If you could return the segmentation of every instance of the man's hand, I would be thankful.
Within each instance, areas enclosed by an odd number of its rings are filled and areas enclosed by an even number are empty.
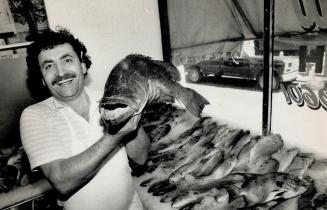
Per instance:
[[[119,130],[117,134],[125,135],[130,133],[134,131],[138,128],[138,124],[141,117],[141,114],[137,114],[137,115],[132,116],[126,124]]]
[[[121,125],[117,126],[111,126],[103,119],[102,118],[102,123],[104,127],[104,134],[110,136],[110,138],[120,141],[124,140],[125,142],[123,142],[121,143],[126,143],[126,140],[127,141],[133,137],[133,135],[136,135],[136,132],[134,132],[138,129],[139,125],[139,121],[141,117],[141,114],[136,114],[138,115],[133,115],[128,121]]]
[[[142,114],[138,114],[133,116],[126,122],[126,123],[115,135],[115,137],[117,137],[121,139],[120,143],[124,144],[128,143],[128,142],[136,137],[138,128],[139,128],[139,122],[141,115]]]

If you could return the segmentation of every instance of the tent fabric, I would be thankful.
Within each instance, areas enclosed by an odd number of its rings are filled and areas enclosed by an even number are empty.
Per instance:
[[[263,23],[264,19],[263,14],[264,4],[264,0],[177,0],[167,0],[170,37],[172,52],[173,63],[178,64],[187,62],[191,62],[195,60],[189,58],[207,58],[214,53],[236,52],[241,49],[241,40],[262,39],[263,35]],[[302,34],[318,32],[318,37],[327,31],[327,1],[323,0],[275,0],[275,9],[274,36],[298,36],[293,43],[297,45],[301,44],[301,40],[307,40],[311,37]],[[317,37],[312,38],[317,40]]]
[[[275,35],[294,35],[309,32],[319,31],[321,29],[327,29],[327,1],[323,0],[318,1],[306,0],[275,0],[275,23],[274,27]],[[236,1],[239,2],[240,6],[243,10],[245,15],[252,24],[254,29],[257,33],[262,35],[263,31],[263,15],[264,1],[260,0],[241,0],[243,1]]]
[[[16,33],[16,29],[15,27],[14,20],[11,13],[8,2],[7,0],[0,0],[0,35],[6,34],[9,33],[9,34]]]
[[[224,55],[222,54],[228,52],[235,53],[239,53],[242,49],[242,42],[225,42],[216,43],[210,44],[205,44],[197,46],[190,47],[178,49],[175,49],[172,51],[173,63],[177,65],[185,64],[189,64],[198,62],[202,60],[207,60],[213,58],[218,58]]]
[[[200,1],[196,0],[179,0],[177,1],[173,0],[168,2],[168,11],[170,26],[170,33],[172,38],[171,42],[172,48],[183,48],[205,43],[206,44],[219,41],[238,39],[243,37],[243,33],[235,19],[231,8],[228,0],[204,0]]]
[[[189,57],[209,57],[210,55],[218,52],[239,51],[240,47],[238,42],[234,43],[229,40],[240,40],[244,39],[244,27],[240,27],[244,22],[237,22],[235,16],[235,10],[232,6],[230,0],[177,0],[168,0],[168,12],[170,37],[173,54],[173,63],[179,63],[182,61],[190,61]]]

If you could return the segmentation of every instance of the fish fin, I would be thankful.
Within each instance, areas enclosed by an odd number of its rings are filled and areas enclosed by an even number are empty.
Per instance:
[[[189,88],[184,88],[184,91],[177,97],[185,106],[192,114],[198,117],[200,117],[200,115],[205,105],[211,104],[205,98],[194,90]]]
[[[172,77],[174,81],[179,81],[177,82],[181,81],[181,76],[179,70],[172,64],[162,61],[155,60],[151,60],[151,62],[159,66],[164,68],[169,72]]]
[[[151,178],[148,178],[144,180],[140,183],[140,186],[145,187],[149,185],[155,178],[153,177],[149,177]]]
[[[158,189],[153,192],[152,193],[153,196],[160,196],[172,191],[173,191],[177,189],[177,186],[175,184],[171,183],[163,187]]]
[[[265,201],[263,202],[267,202],[281,198],[282,198],[283,194],[287,191],[282,189],[281,189],[279,190],[274,190],[269,193]]]
[[[145,98],[144,97],[143,102],[141,102],[139,110],[133,115],[137,115],[141,113],[144,109],[147,104],[149,96],[149,94],[147,94]]]
[[[153,183],[148,189],[148,192],[151,193],[153,193],[155,191],[159,190],[159,189],[164,187],[170,184],[169,180],[167,179],[163,180]]]

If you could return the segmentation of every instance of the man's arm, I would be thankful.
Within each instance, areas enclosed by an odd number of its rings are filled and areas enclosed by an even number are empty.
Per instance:
[[[119,145],[121,140],[123,137],[119,135],[111,136],[108,134],[104,134],[104,136],[97,142],[89,148],[83,152],[75,156],[66,159],[62,159],[56,160],[40,166],[41,170],[45,176],[56,190],[59,192],[63,199],[67,199],[73,194],[90,181],[107,161],[120,147]]]
[[[63,149],[56,137],[55,133],[51,131],[52,126],[47,124],[43,116],[32,110],[24,112],[21,118],[21,137],[24,148],[35,168],[40,164],[40,169],[51,184],[59,193],[63,199],[69,198],[73,193],[77,191],[90,181],[107,161],[118,151],[122,143],[131,132],[137,129],[139,118],[132,118],[116,135],[111,135],[106,132],[96,143],[80,154],[68,158],[60,151]],[[49,158],[49,162],[41,163],[45,160],[40,159],[45,151],[40,151],[36,148],[50,148],[53,147],[49,156],[42,156]],[[37,145],[43,143],[43,146]],[[44,139],[41,142],[40,139]]]
[[[128,157],[132,159],[135,163],[142,165],[145,163],[148,157],[148,153],[150,148],[150,140],[148,136],[145,132],[142,126],[140,126],[137,132],[137,134],[135,138],[127,143],[126,146],[126,150]]]
[[[89,148],[83,152],[75,156],[65,159],[56,160],[41,166],[40,167],[42,171],[49,181],[53,186],[61,195],[63,199],[67,199],[73,194],[90,181],[97,173],[101,168],[120,148],[121,142],[132,132],[136,130],[139,122],[140,116],[137,116],[130,119],[128,123],[116,134],[112,135],[105,133],[102,138]]]

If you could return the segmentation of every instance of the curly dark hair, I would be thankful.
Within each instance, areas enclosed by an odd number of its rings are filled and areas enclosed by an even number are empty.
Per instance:
[[[59,29],[55,31],[50,29],[45,31],[41,34],[37,35],[34,40],[32,44],[27,47],[27,55],[26,59],[28,70],[28,86],[32,94],[35,98],[42,99],[46,97],[46,96],[41,97],[36,95],[41,95],[40,90],[42,83],[42,75],[39,62],[38,61],[38,57],[41,51],[51,49],[59,45],[65,44],[67,43],[71,45],[78,56],[80,61],[84,63],[88,71],[92,63],[90,57],[87,53],[87,50],[84,44],[76,38],[66,29],[60,27]],[[45,91],[48,97],[47,87]],[[37,89],[38,93],[35,92]],[[85,75],[87,75],[87,71]]]

